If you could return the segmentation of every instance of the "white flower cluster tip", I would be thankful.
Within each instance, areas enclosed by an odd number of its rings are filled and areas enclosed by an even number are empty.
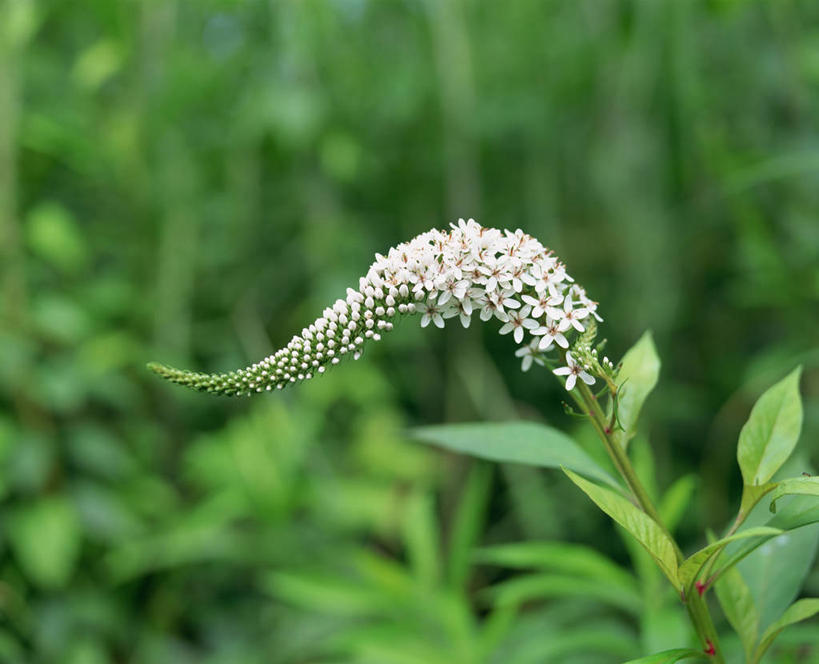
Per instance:
[[[236,395],[280,389],[289,384],[311,378],[348,355],[358,359],[367,340],[376,341],[393,328],[393,321],[399,314],[421,313],[421,327],[431,324],[443,329],[446,320],[457,316],[465,328],[476,313],[483,322],[494,318],[501,321],[500,334],[511,334],[520,347],[515,354],[521,358],[524,372],[556,346],[568,350],[572,336],[583,332],[590,316],[601,322],[595,302],[573,280],[557,257],[536,239],[522,232],[485,228],[473,220],[460,220],[447,231],[431,230],[389,250],[386,256],[378,254],[366,275],[359,280],[359,289],[348,288],[346,298],[338,300],[281,350],[246,369],[220,374],[204,374],[179,370],[157,364],[149,365],[153,371],[174,382],[212,393]],[[566,389],[573,389],[577,376],[590,385],[595,380],[578,366],[567,351],[567,365],[554,373],[567,376]]]

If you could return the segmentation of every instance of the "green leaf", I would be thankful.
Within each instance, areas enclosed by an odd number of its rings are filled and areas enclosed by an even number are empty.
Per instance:
[[[764,519],[767,526],[779,528],[788,532],[771,538],[766,537],[730,545],[727,550],[730,554],[722,568],[739,561],[737,567],[748,585],[760,614],[759,630],[763,631],[783,614],[785,610],[797,597],[812,564],[819,542],[819,526],[814,525],[819,518],[819,506],[812,496],[782,496],[778,506],[778,513],[771,518],[766,505],[760,504],[748,518],[749,524],[755,524]]]
[[[431,494],[425,491],[418,490],[412,494],[407,502],[403,523],[403,533],[410,565],[416,577],[428,587],[434,587],[440,576],[440,545],[438,539],[438,527]]]
[[[311,611],[346,617],[359,617],[382,614],[386,610],[390,600],[389,596],[370,587],[363,585],[360,580],[343,578],[331,575],[306,572],[273,572],[264,576],[261,584],[278,598]]]
[[[9,529],[9,539],[22,568],[31,579],[42,588],[53,589],[64,587],[72,575],[80,550],[82,538],[81,526],[75,508],[66,498],[54,496],[40,499],[23,507],[13,515]]]
[[[801,370],[801,365],[764,393],[755,404],[748,420],[740,432],[737,455],[745,485],[761,485],[767,482],[788,458],[794,449],[800,434],[803,416],[801,399],[798,386]]]
[[[478,461],[473,464],[461,495],[451,532],[448,561],[448,581],[453,588],[463,588],[468,580],[472,550],[482,531],[488,500],[491,494],[490,490],[492,474],[492,468],[488,464]]]
[[[756,640],[759,622],[759,611],[753,599],[750,589],[740,573],[736,568],[731,568],[716,583],[714,587],[719,602],[727,619],[739,636],[745,652],[746,660],[750,661],[750,657]]]
[[[776,501],[783,496],[788,495],[809,495],[819,497],[819,477],[801,477],[797,478],[787,479],[776,484],[774,489],[770,497],[770,511],[776,513]]]
[[[819,522],[819,505],[807,507],[800,505],[792,505],[786,510],[781,510],[779,514],[767,521],[765,526],[786,531],[795,530]],[[760,537],[762,538],[745,544],[734,551],[730,555],[720,567],[720,571],[729,569],[748,556],[756,549],[773,537]]]
[[[656,349],[651,332],[647,331],[625,355],[617,377],[618,393],[617,405],[618,411],[618,419],[624,430],[616,432],[617,442],[624,448],[628,445],[628,441],[635,435],[639,414],[644,402],[657,383],[661,364]]]
[[[806,598],[796,602],[787,609],[780,619],[775,622],[767,629],[763,635],[751,661],[754,663],[758,662],[782,630],[786,627],[793,624],[807,619],[819,613],[819,598]]]
[[[672,484],[662,497],[658,507],[658,511],[663,522],[669,531],[673,533],[689,505],[695,489],[697,485],[697,476],[690,474],[681,477]]]
[[[582,577],[604,581],[611,585],[617,585],[627,589],[637,591],[636,579],[629,572],[592,548],[581,545],[559,542],[522,542],[479,549],[472,558],[479,563],[500,565],[508,568],[523,569],[535,568],[561,572]]]
[[[705,661],[707,658],[703,652],[687,648],[679,648],[665,651],[637,659],[631,660],[623,664],[670,664],[687,659],[696,659]]]
[[[433,444],[458,452],[494,461],[523,464],[551,468],[566,467],[619,489],[619,483],[604,470],[581,448],[567,435],[554,428],[533,422],[519,421],[497,423],[473,423],[444,425],[416,428],[411,431],[412,437],[424,442]]]
[[[642,595],[634,588],[630,589],[598,579],[592,579],[556,574],[528,574],[519,576],[492,586],[484,593],[491,597],[495,606],[518,606],[534,600],[553,598],[582,597],[623,609],[637,616],[643,607]]]
[[[629,532],[648,552],[676,588],[681,589],[677,573],[678,569],[677,559],[673,542],[657,523],[627,500],[613,492],[597,485],[564,468],[564,471],[574,483],[586,493],[598,507]]]
[[[782,534],[783,530],[763,526],[761,527],[751,528],[709,544],[693,554],[682,563],[679,568],[679,578],[687,590],[696,579],[705,563],[713,556],[725,548],[730,542],[743,539],[761,537],[770,538]]]

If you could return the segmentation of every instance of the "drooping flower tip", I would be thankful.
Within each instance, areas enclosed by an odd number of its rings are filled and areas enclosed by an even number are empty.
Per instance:
[[[376,341],[393,328],[396,316],[421,312],[421,326],[444,327],[446,320],[457,316],[464,327],[468,327],[475,312],[483,322],[495,318],[503,323],[499,333],[511,335],[523,347],[515,354],[522,358],[522,370],[528,370],[533,362],[543,363],[544,355],[557,346],[567,350],[570,337],[586,332],[588,319],[602,320],[597,313],[597,303],[588,298],[584,289],[576,284],[557,257],[536,239],[522,232],[481,227],[475,220],[460,220],[449,231],[431,230],[389,250],[386,255],[376,254],[376,259],[355,289],[348,287],[346,297],[329,306],[318,319],[277,352],[258,363],[235,372],[214,374],[188,372],[156,364],[149,365],[152,371],[169,380],[202,391],[230,395],[267,391],[310,378],[349,355],[357,360],[367,339]],[[567,384],[567,389],[573,387],[576,376],[568,365]]]

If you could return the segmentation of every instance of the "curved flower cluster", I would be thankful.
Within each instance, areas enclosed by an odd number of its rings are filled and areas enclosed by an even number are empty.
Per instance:
[[[594,380],[578,367],[568,351],[572,338],[585,330],[590,316],[601,322],[596,305],[573,280],[557,257],[537,240],[519,230],[513,232],[483,227],[471,219],[452,224],[450,231],[431,230],[389,250],[386,256],[378,255],[365,276],[360,279],[358,289],[347,288],[347,296],[325,309],[321,317],[290,340],[286,346],[255,365],[229,373],[207,374],[184,371],[157,364],[148,365],[153,371],[173,382],[216,394],[237,395],[280,389],[289,384],[309,379],[348,356],[358,359],[367,340],[377,341],[392,328],[397,315],[420,313],[422,328],[432,324],[443,329],[446,320],[457,316],[465,328],[476,313],[483,322],[494,318],[501,322],[500,334],[511,334],[520,347],[516,353],[525,372],[535,362],[543,363],[544,354],[560,346],[568,366],[557,375],[568,375],[567,388],[571,390],[578,376],[587,383]]]

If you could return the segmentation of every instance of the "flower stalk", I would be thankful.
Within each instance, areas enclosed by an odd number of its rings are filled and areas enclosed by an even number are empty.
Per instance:
[[[613,437],[614,407],[611,418],[607,418],[597,398],[585,382],[578,382],[579,387],[569,391],[582,412],[586,414],[598,435],[618,472],[626,484],[636,505],[657,523],[673,544],[678,563],[683,561],[684,557],[678,543],[666,527],[647,491],[637,475],[625,450]],[[692,624],[701,642],[704,652],[717,664],[722,664],[724,660],[717,633],[703,592],[699,590],[686,596],[684,592],[681,597]],[[617,398],[616,387],[609,392],[613,400]]]
[[[513,336],[524,372],[536,363],[552,369],[597,433],[636,506],[656,523],[671,543],[679,566],[685,558],[635,471],[622,440],[618,419],[619,371],[607,357],[597,358],[602,344],[595,344],[598,321],[597,305],[571,277],[555,255],[534,238],[518,230],[514,232],[482,227],[471,219],[461,220],[448,231],[431,230],[389,250],[386,256],[378,255],[356,289],[348,288],[346,298],[338,300],[315,321],[274,354],[246,368],[226,373],[210,374],[185,371],[153,363],[148,367],[167,380],[201,391],[223,395],[247,395],[281,388],[320,375],[347,356],[358,359],[367,343],[374,342],[393,329],[397,317],[421,313],[420,325],[443,328],[447,319],[457,317],[466,328],[476,313],[482,321],[500,320],[500,334]],[[696,591],[680,595],[705,652],[718,664],[725,662],[704,595],[705,586],[697,586]],[[599,378],[604,386],[601,396],[608,395],[611,408],[608,414],[590,388]],[[672,584],[680,584],[671,572]]]

